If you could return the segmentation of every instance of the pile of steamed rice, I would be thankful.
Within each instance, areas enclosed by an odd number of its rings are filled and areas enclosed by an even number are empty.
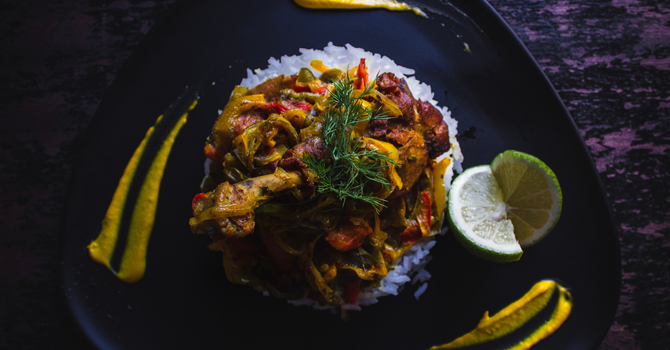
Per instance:
[[[428,85],[420,82],[412,76],[416,71],[398,65],[388,57],[366,51],[347,44],[343,47],[334,46],[331,41],[323,50],[305,49],[300,49],[301,55],[293,56],[283,56],[278,60],[274,58],[269,58],[269,66],[265,69],[247,70],[248,77],[242,80],[240,85],[251,88],[269,79],[283,74],[288,76],[295,74],[302,68],[310,68],[316,77],[321,74],[310,67],[311,60],[321,60],[326,66],[344,71],[358,66],[361,58],[365,58],[369,75],[373,77],[386,72],[394,73],[398,78],[405,78],[410,89],[415,99],[430,102],[442,113],[444,120],[448,126],[451,145],[450,150],[438,157],[438,161],[446,157],[451,158],[451,163],[447,169],[444,178],[446,190],[449,189],[454,170],[460,173],[462,169],[461,165],[463,158],[459,145],[456,139],[457,129],[457,121],[451,118],[451,112],[445,107],[439,107],[433,98],[434,94]],[[398,294],[407,282],[413,284],[422,283],[415,291],[414,295],[417,299],[427,288],[427,281],[432,275],[424,268],[430,260],[429,251],[436,243],[433,237],[429,237],[417,243],[404,254],[381,282],[381,286],[377,288],[367,288],[359,293],[356,305],[349,304],[342,306],[342,310],[360,310],[360,306],[373,304],[377,302],[379,297]],[[310,299],[288,301],[295,305],[307,305],[319,309],[330,309],[336,311],[334,306],[324,306]],[[444,227],[441,234],[447,231]]]

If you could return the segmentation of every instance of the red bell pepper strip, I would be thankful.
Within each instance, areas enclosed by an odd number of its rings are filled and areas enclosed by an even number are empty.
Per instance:
[[[307,112],[311,111],[313,106],[311,104],[304,102],[298,102],[297,105],[298,108],[303,110]]]
[[[211,144],[207,143],[204,148],[204,152],[207,158],[211,159],[216,162],[220,163],[223,162],[223,158],[216,152],[216,150]]]
[[[344,287],[344,300],[351,304],[356,304],[359,291],[361,282],[361,279],[357,277],[345,280]]]
[[[310,103],[299,101],[284,101],[284,105],[289,109],[299,109],[303,110],[307,112],[311,112],[312,106]]]
[[[309,86],[305,85],[300,85],[296,84],[294,87],[294,91],[298,93],[305,92],[311,92],[311,90]]]
[[[421,230],[417,225],[413,225],[408,227],[400,234],[402,244],[406,245],[409,244],[413,244],[420,240],[422,238],[423,238]]]
[[[328,232],[325,239],[332,246],[339,251],[345,251],[359,247],[367,236],[372,233],[372,227],[363,227],[355,225],[349,221],[348,221],[342,225],[338,225],[333,231]]]
[[[206,198],[206,194],[204,193],[200,193],[196,195],[195,195],[192,201],[192,208],[193,214],[195,217],[195,207],[198,202],[204,198]]]
[[[424,191],[423,193],[422,191],[422,203],[421,213],[423,216],[425,222],[427,222],[429,229],[431,226],[431,202],[430,195],[428,191]]]
[[[278,102],[272,102],[268,103],[264,106],[268,109],[276,109],[281,113],[282,113],[289,109],[287,108]]]
[[[423,191],[421,194],[421,200],[420,204],[421,206],[418,221],[427,223],[427,228],[430,229],[431,225],[431,202],[430,195],[428,191]],[[412,244],[418,241],[423,238],[423,234],[421,228],[416,223],[406,228],[401,234],[400,236],[403,244]]]
[[[357,74],[359,78],[359,80],[356,87],[358,89],[364,89],[367,85],[368,81],[368,77],[367,68],[365,64],[365,59],[361,57],[360,61]]]

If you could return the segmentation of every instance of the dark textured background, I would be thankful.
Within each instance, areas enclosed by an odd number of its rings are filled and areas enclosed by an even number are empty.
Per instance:
[[[84,346],[69,320],[63,317],[58,272],[59,224],[69,176],[84,134],[98,105],[116,74],[150,28],[166,11],[175,0],[138,1],[4,0],[0,9],[0,348],[25,349],[76,348]],[[623,274],[620,303],[614,323],[599,349],[666,349],[670,348],[670,139],[670,1],[568,1],[490,0],[491,4],[509,24],[535,57],[567,106],[591,152],[604,185],[620,235]]]

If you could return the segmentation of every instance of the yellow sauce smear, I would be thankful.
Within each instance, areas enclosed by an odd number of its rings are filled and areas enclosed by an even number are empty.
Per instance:
[[[168,157],[177,135],[187,120],[187,116],[197,103],[195,99],[185,113],[181,116],[165,139],[152,162],[142,185],[132,213],[129,229],[127,242],[118,271],[114,271],[110,264],[119,234],[123,209],[126,203],[131,183],[134,177],[140,160],[145,150],[147,142],[153,134],[155,128],[162,120],[162,114],[157,120],[154,126],[150,127],[128,163],[120,180],[102,223],[102,228],[97,238],[88,245],[89,254],[93,260],[105,266],[124,282],[137,282],[143,277],[146,265],[146,256],[147,248],[154,222],[160,185]]]
[[[427,17],[427,16],[423,11],[416,7],[411,6],[405,3],[391,0],[294,0],[295,3],[303,7],[314,9],[361,9],[382,8],[395,11],[411,11],[420,16]]]
[[[430,350],[451,349],[456,349],[483,343],[496,339],[511,333],[519,328],[546,307],[555,289],[559,290],[559,299],[551,318],[526,338],[508,350],[523,350],[528,349],[557,330],[567,318],[572,308],[572,302],[569,292],[554,281],[545,280],[537,283],[521,298],[500,311],[492,317],[488,317],[488,310],[484,315],[475,329],[447,344],[431,347]]]
[[[562,325],[569,315],[572,309],[572,301],[570,293],[566,289],[559,285],[557,287],[559,291],[559,299],[550,319],[521,342],[510,348],[507,350],[525,350],[529,349],[534,345],[554,332]]]

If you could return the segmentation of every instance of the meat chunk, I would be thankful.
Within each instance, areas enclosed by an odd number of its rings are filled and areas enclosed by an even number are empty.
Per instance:
[[[385,73],[380,75],[377,82],[379,91],[394,102],[403,114],[402,117],[384,120],[375,120],[370,123],[367,131],[368,135],[380,139],[384,139],[398,146],[400,168],[398,168],[398,172],[403,182],[405,188],[410,188],[415,184],[423,171],[429,164],[429,160],[438,157],[450,148],[448,125],[444,121],[441,112],[434,107],[431,103],[414,99],[404,79],[400,79],[391,73]]]
[[[450,146],[448,125],[443,120],[443,115],[431,104],[429,102],[419,101],[420,107],[421,122],[426,128],[424,137],[427,145],[428,154],[431,159],[439,156],[449,150]]]
[[[322,159],[327,157],[329,153],[327,148],[322,140],[318,138],[312,138],[305,141],[294,146],[293,150],[293,154],[303,157],[307,155],[311,155],[318,159]]]
[[[292,149],[286,152],[283,157],[278,163],[278,166],[289,171],[299,172],[303,175],[304,184],[300,189],[304,198],[311,198],[316,194],[316,190],[311,173],[308,166],[300,158],[310,155],[317,159],[327,158],[328,154],[327,148],[321,139],[315,138],[311,138],[304,142],[298,144]]]
[[[415,115],[418,111],[417,107],[418,103],[413,97],[404,79],[399,79],[392,73],[384,73],[379,78],[378,82],[379,88],[378,90],[391,99],[402,112],[401,120],[409,123],[414,119]]]
[[[197,195],[193,202],[194,217],[190,220],[191,231],[195,233],[215,233],[219,231],[226,237],[242,237],[254,232],[254,209],[264,202],[304,184],[303,176],[299,173],[293,172],[278,171],[273,174],[261,176],[242,181],[231,185],[227,182],[220,184],[215,190],[208,193],[204,196]]]
[[[426,148],[426,144],[422,136],[418,134],[414,134],[403,146],[398,149],[399,155],[399,162],[400,166],[397,170],[398,174],[401,178],[404,184],[403,189],[409,189],[417,182],[424,170],[429,164],[429,157]]]
[[[262,121],[266,119],[266,113],[259,109],[253,109],[239,116],[239,117],[233,120],[233,129],[237,135],[241,134],[243,130],[254,123]]]

